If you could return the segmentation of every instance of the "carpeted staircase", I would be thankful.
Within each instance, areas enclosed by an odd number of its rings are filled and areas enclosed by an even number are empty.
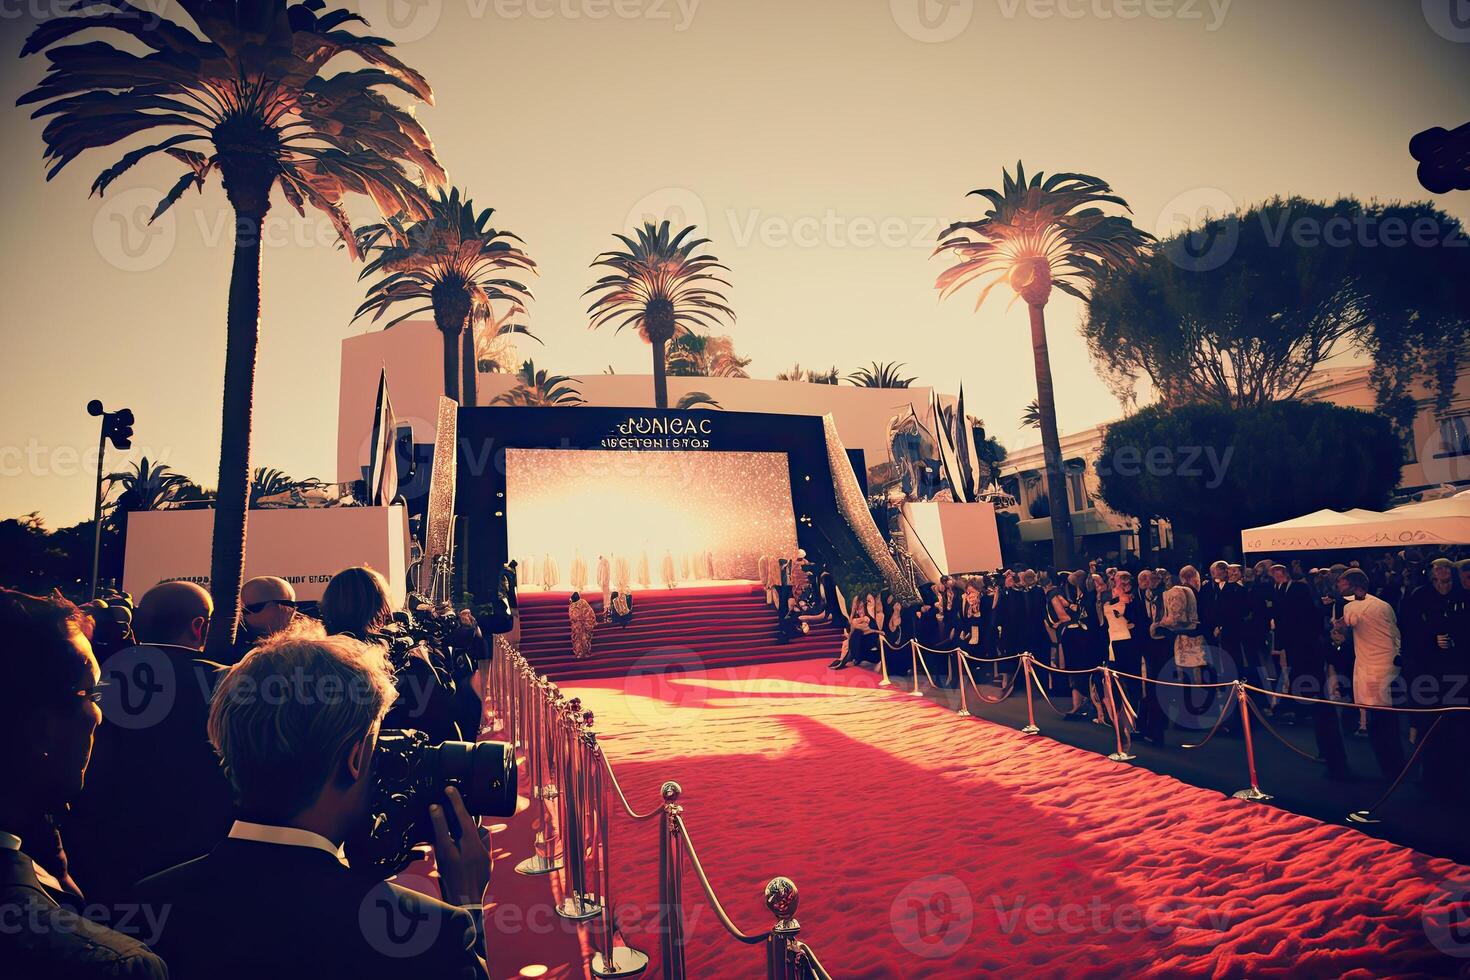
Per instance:
[[[838,656],[843,629],[831,624],[813,627],[810,633],[781,644],[777,642],[777,617],[755,584],[672,590],[652,588],[634,592],[634,620],[626,629],[607,623],[598,624],[591,657],[578,662],[571,654],[567,608],[569,593],[522,591],[519,596],[522,654],[555,681],[617,676],[631,671],[646,672],[736,666],[755,663]],[[600,612],[601,598],[598,594],[589,599]]]

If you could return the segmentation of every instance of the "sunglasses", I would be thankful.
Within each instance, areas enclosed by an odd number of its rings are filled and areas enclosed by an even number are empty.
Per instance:
[[[243,607],[245,611],[250,614],[258,614],[266,610],[270,605],[275,604],[283,606],[294,610],[298,608],[298,604],[295,600],[283,599],[270,599],[261,602],[248,604]]]

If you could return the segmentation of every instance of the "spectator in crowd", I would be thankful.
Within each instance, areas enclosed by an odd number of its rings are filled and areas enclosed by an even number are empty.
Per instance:
[[[297,605],[294,588],[285,579],[272,576],[258,576],[248,580],[242,585],[241,596],[242,611],[237,634],[234,661],[236,662],[260,641],[288,627],[296,617]]]
[[[1370,706],[1390,706],[1394,704],[1393,689],[1399,674],[1400,633],[1392,607],[1370,593],[1370,579],[1360,568],[1346,568],[1338,574],[1338,587],[1345,600],[1340,614],[1334,624],[1334,634],[1350,633],[1353,643],[1353,696],[1357,703]],[[1396,712],[1367,710],[1367,731],[1382,773],[1386,779],[1396,778],[1403,766],[1399,718]]]
[[[79,865],[88,869],[88,887],[106,902],[124,901],[137,879],[200,853],[219,840],[227,830],[232,811],[231,793],[206,734],[210,698],[224,667],[201,657],[213,602],[199,585],[182,581],[158,584],[142,597],[134,624],[140,645],[112,656],[104,669],[103,721],[98,730],[87,783],[64,820],[68,844]]]
[[[1155,681],[1175,679],[1170,677],[1168,667],[1172,660],[1172,640],[1163,635],[1158,624],[1163,616],[1163,590],[1156,572],[1149,569],[1139,571],[1137,582],[1148,625],[1143,638],[1145,676],[1149,678],[1139,709],[1139,732],[1142,739],[1160,748],[1167,747],[1166,733],[1168,726],[1167,703],[1173,692]]]
[[[1132,573],[1121,569],[1115,577],[1112,596],[1104,605],[1106,631],[1110,642],[1113,664],[1120,675],[1116,677],[1123,693],[1135,712],[1141,710],[1143,691],[1140,681],[1136,679],[1143,669],[1144,652],[1151,624],[1144,602],[1136,591]],[[1125,710],[1120,703],[1118,711]]]
[[[609,621],[626,630],[633,620],[633,596],[631,592],[625,591],[613,591],[611,595],[609,617]]]
[[[1099,665],[1098,647],[1092,638],[1098,627],[1095,610],[1086,587],[1088,573],[1078,570],[1065,576],[1062,587],[1051,594],[1047,608],[1048,622],[1058,636],[1061,665],[1065,670],[1091,670]],[[1100,717],[1102,713],[1098,700],[1090,682],[1091,674],[1064,674],[1069,685],[1071,697],[1071,710],[1063,716],[1073,720],[1086,718],[1089,697],[1096,710],[1093,717]]]
[[[1429,581],[1404,600],[1402,620],[1404,689],[1408,692],[1413,707],[1446,707],[1467,705],[1466,689],[1470,680],[1470,595],[1460,584],[1457,568],[1446,558],[1437,558],[1431,564]],[[1425,738],[1432,725],[1434,734],[1423,747],[1424,778],[1428,789],[1439,798],[1449,802],[1462,802],[1466,796],[1466,767],[1464,761],[1467,727],[1464,712],[1456,711],[1423,721],[1411,715],[1411,737]]]
[[[43,599],[0,588],[0,774],[0,924],[0,973],[14,978],[131,978],[135,980],[163,980],[169,975],[161,960],[141,941],[106,927],[94,906],[79,914],[84,902],[53,820],[84,784],[95,731],[100,722],[100,670],[90,646],[91,621],[72,604],[60,598]],[[76,878],[87,879],[87,866],[75,863]]]
[[[442,806],[431,808],[442,902],[347,866],[343,843],[364,829],[371,799],[373,758],[379,729],[395,696],[393,677],[380,648],[343,635],[327,638],[302,631],[273,636],[226,673],[212,707],[207,730],[240,799],[240,815],[221,842],[205,855],[146,879],[138,888],[144,900],[171,909],[157,944],[175,980],[257,980],[262,977],[309,980],[341,976],[362,980],[416,978],[484,978],[477,919],[491,864],[479,827],[452,787],[446,793],[458,830],[451,835]],[[262,691],[313,691],[312,697],[264,697]]]
[[[326,632],[331,635],[347,635],[359,640],[366,640],[383,631],[392,620],[392,609],[387,582],[379,572],[365,566],[347,568],[333,576],[324,591],[318,607]]]

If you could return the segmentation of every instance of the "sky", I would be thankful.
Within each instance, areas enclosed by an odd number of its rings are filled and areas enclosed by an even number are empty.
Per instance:
[[[1035,395],[1026,312],[1000,298],[975,311],[974,292],[939,303],[932,285],[943,263],[929,254],[943,225],[982,214],[970,190],[999,184],[1003,167],[1095,173],[1129,201],[1139,227],[1158,233],[1278,194],[1430,201],[1470,220],[1470,196],[1432,196],[1418,186],[1406,142],[1418,130],[1470,121],[1470,23],[1451,16],[1459,0],[361,0],[356,6],[434,86],[437,104],[419,111],[451,179],[523,239],[540,268],[528,324],[545,343],[522,348],[554,373],[648,372],[649,350],[634,335],[589,331],[582,293],[596,277],[588,263],[644,217],[697,222],[731,271],[732,338],[759,378],[793,365],[849,371],[873,361],[901,361],[918,381],[951,392],[963,381],[970,410],[1012,449],[1035,441],[1017,419]],[[40,58],[17,59],[24,34],[65,0],[12,0],[0,5],[0,195],[8,219],[0,229],[0,518],[37,511],[55,528],[91,515],[97,427],[84,408],[91,397],[136,412],[134,452],[107,455],[107,471],[147,454],[211,486],[217,465],[230,247],[225,199],[217,181],[149,229],[142,220],[179,172],[168,161],[137,166],[99,199],[87,197],[93,177],[121,154],[95,150],[45,182],[39,124],[12,104],[41,74]],[[363,287],[323,218],[300,219],[279,198],[267,231],[253,461],[301,477],[333,474],[340,342],[370,326],[350,323]],[[1079,339],[1080,304],[1058,294],[1047,311],[1061,431],[1109,420],[1121,413]]]

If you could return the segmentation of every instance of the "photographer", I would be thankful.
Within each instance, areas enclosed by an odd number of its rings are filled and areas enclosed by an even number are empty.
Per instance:
[[[387,722],[387,727],[420,729],[437,741],[456,740],[462,737],[458,719],[462,716],[450,667],[447,647],[436,647],[394,619],[387,584],[382,575],[371,568],[360,566],[342,570],[330,580],[317,607],[327,634],[347,636],[387,648],[398,697]]]
[[[99,669],[87,638],[93,624],[75,606],[60,597],[43,599],[0,588],[0,753],[0,924],[0,965],[9,977],[137,978],[161,980],[168,975],[161,961],[140,942],[80,915],[66,906],[80,904],[81,894],[70,874],[67,858],[50,818],[67,804],[84,782],[94,732],[102,717],[97,705]]]
[[[477,952],[476,915],[347,866],[343,843],[364,831],[370,809],[374,755],[380,726],[395,697],[393,679],[380,648],[345,637],[315,637],[303,629],[271,637],[226,673],[212,705],[207,729],[238,797],[240,818],[211,853],[142,881],[137,890],[147,900],[171,908],[158,945],[175,980],[351,977],[355,980],[483,978],[486,970]],[[450,832],[441,806],[432,811],[440,886],[447,902],[478,909],[490,874],[488,850],[455,790],[445,792],[459,833]]]

